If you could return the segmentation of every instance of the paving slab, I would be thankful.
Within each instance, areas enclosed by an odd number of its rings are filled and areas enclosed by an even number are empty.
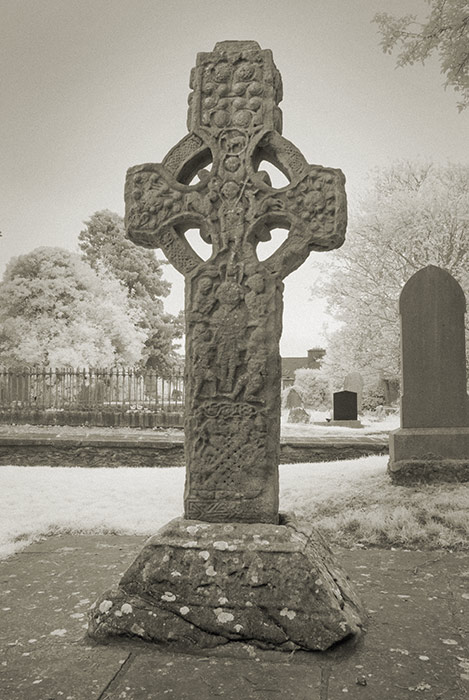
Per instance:
[[[247,644],[226,645],[209,652],[197,653],[196,649],[172,649],[127,640],[106,646],[94,644],[86,635],[86,613],[93,600],[118,579],[143,546],[144,537],[100,536],[54,536],[43,540],[0,563],[0,700],[157,700],[165,698],[208,700],[212,698],[267,700],[273,698],[303,700],[397,700],[420,697],[429,700],[463,700],[469,696],[469,552],[412,551],[357,548],[353,550],[335,549],[336,555],[359,590],[369,614],[366,634],[356,641],[343,643],[324,653],[262,651]]]

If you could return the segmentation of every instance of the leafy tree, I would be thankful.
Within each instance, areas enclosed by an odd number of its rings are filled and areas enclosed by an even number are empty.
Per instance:
[[[418,22],[416,15],[407,15],[397,18],[387,13],[377,13],[373,21],[377,23],[382,37],[380,44],[384,52],[391,54],[398,45],[401,49],[397,59],[397,66],[411,65],[418,61],[424,62],[435,50],[439,53],[441,70],[446,77],[445,87],[449,86],[461,94],[462,101],[457,104],[459,112],[469,105],[469,5],[467,0],[427,0],[430,6],[430,13],[424,23]]]
[[[302,398],[305,405],[309,408],[317,410],[321,410],[329,408],[330,400],[330,389],[329,382],[326,376],[319,369],[300,368],[295,371],[295,381],[293,386],[298,392]]]
[[[399,375],[399,341],[400,337],[398,301],[403,285],[418,270],[430,264],[445,268],[456,278],[469,299],[469,166],[453,165],[442,167],[397,162],[393,167],[377,172],[373,188],[362,203],[360,210],[352,214],[346,241],[342,248],[329,255],[314,291],[327,298],[329,311],[344,325],[331,335],[324,365],[330,375],[340,382],[349,371],[359,370],[364,376],[394,378]],[[469,324],[467,334],[469,342]]]
[[[177,317],[164,313],[162,297],[168,296],[171,284],[163,279],[161,262],[157,260],[153,251],[137,246],[126,238],[123,218],[107,209],[95,213],[85,222],[86,228],[79,233],[79,244],[83,259],[96,270],[101,266],[125,286],[132,308],[138,310],[141,317],[140,326],[145,332],[146,336],[141,364],[165,372],[177,366],[182,361],[175,351],[174,339],[181,337],[183,330],[182,313]]]
[[[0,286],[0,362],[6,366],[30,365],[59,366],[111,366],[117,364],[133,364],[139,361],[145,336],[138,326],[139,316],[130,304],[125,290],[117,280],[92,269],[75,254],[60,248],[40,247],[27,254],[10,259]]]

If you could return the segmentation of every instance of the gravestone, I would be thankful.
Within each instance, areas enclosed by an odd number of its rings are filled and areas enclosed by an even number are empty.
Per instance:
[[[353,371],[346,375],[344,382],[343,389],[346,391],[356,392],[357,396],[357,413],[360,414],[362,410],[362,402],[364,381],[362,375],[358,372]]]
[[[306,424],[310,422],[310,417],[308,413],[304,408],[300,407],[295,407],[290,410],[288,416],[287,423],[301,423]]]
[[[346,390],[333,393],[333,421],[357,421],[357,396],[356,392]]]
[[[303,408],[303,401],[300,395],[296,389],[292,387],[288,392],[285,403],[286,408],[290,409],[297,408]]]
[[[343,391],[333,393],[333,415],[332,420],[327,421],[327,425],[333,427],[363,428],[362,423],[358,420],[357,409],[357,396],[356,392],[343,390]]]
[[[391,433],[389,472],[394,483],[413,483],[417,481],[469,481],[469,414],[466,384],[466,358],[464,320],[466,305],[464,294],[459,284],[447,271],[431,265],[414,274],[405,285],[400,295],[399,306],[401,321],[401,363],[402,385],[401,408],[401,428]]]
[[[136,244],[160,249],[185,278],[186,357],[185,440],[186,465],[185,518],[176,519],[149,540],[116,589],[103,595],[92,613],[89,634],[99,641],[115,635],[137,636],[147,640],[169,642],[191,641],[203,647],[245,640],[264,647],[322,649],[360,630],[360,602],[320,536],[292,518],[278,515],[278,479],[281,371],[279,345],[281,332],[283,278],[297,268],[313,250],[330,250],[343,244],[346,225],[346,203],[343,174],[338,170],[308,164],[296,147],[281,136],[281,79],[269,51],[250,41],[219,42],[212,53],[199,53],[192,75],[188,125],[190,133],[169,152],[162,164],[139,165],[128,170],[125,189],[127,234]],[[270,257],[260,263],[256,253],[258,242],[270,239],[270,231],[278,226],[289,228],[288,237]],[[212,249],[210,259],[203,261],[184,238],[185,230],[196,227]],[[289,179],[289,185],[276,190],[261,165],[264,160],[278,167]]]

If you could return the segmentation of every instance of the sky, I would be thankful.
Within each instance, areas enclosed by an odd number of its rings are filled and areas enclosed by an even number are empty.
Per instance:
[[[469,113],[456,111],[457,95],[451,90],[445,91],[437,59],[408,68],[395,68],[396,57],[381,53],[377,28],[371,21],[377,11],[426,16],[429,6],[421,0],[245,0],[9,0],[0,0],[0,194],[0,274],[11,257],[24,254],[39,246],[59,246],[77,252],[77,238],[85,220],[102,208],[124,214],[123,189],[127,167],[144,162],[161,162],[168,150],[187,133],[186,122],[189,75],[199,51],[211,51],[218,40],[251,39],[271,50],[283,80],[283,135],[297,146],[309,162],[342,169],[346,176],[349,206],[352,211],[368,186],[371,169],[386,166],[397,160],[430,160],[442,164],[468,161]],[[323,328],[334,329],[321,300],[311,298],[310,287],[317,274],[317,252],[285,280],[285,310],[281,351],[283,356],[305,356],[309,348],[327,344]],[[183,307],[183,278],[167,265],[164,273],[174,286],[164,306],[173,314]]]

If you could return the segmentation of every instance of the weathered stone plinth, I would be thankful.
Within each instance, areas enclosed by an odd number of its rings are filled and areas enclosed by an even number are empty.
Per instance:
[[[248,642],[259,647],[290,651],[296,649],[325,650],[335,643],[360,632],[362,615],[359,601],[348,580],[320,535],[308,524],[296,522],[293,518],[283,517],[282,524],[209,523],[179,518],[172,521],[147,541],[141,552],[122,578],[118,587],[106,592],[97,602],[90,614],[89,636],[101,642],[117,636],[134,636],[151,642],[208,648],[233,642]]]
[[[388,466],[388,472],[393,482],[397,484],[429,483],[438,482],[462,482],[469,481],[469,427],[455,427],[453,428],[401,428],[390,433],[389,440],[389,450],[390,458]]]

